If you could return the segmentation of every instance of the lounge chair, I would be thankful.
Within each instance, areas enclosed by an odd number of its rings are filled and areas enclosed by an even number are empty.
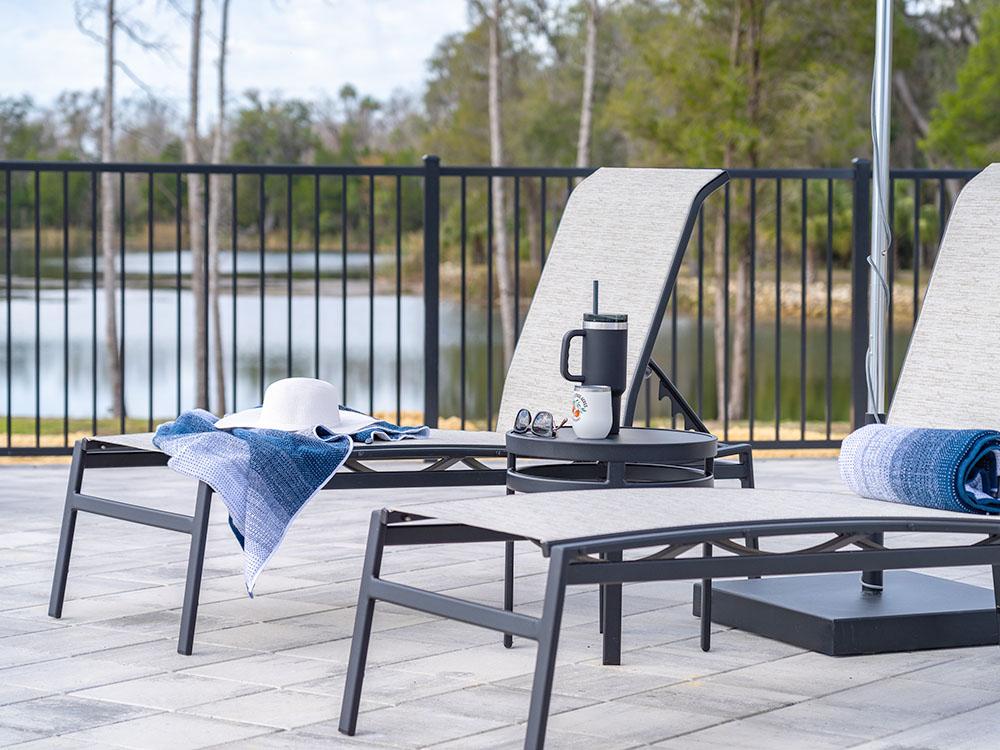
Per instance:
[[[688,579],[701,579],[701,648],[710,648],[712,579],[722,578],[978,565],[992,566],[995,601],[1000,614],[1000,517],[950,512],[865,499],[846,493],[767,490],[632,489],[508,497],[503,503],[491,498],[390,506],[372,515],[339,730],[354,734],[376,600],[532,639],[538,644],[525,747],[543,747],[565,589],[569,586]],[[1000,427],[1000,390],[991,369],[1000,353],[1000,164],[993,164],[964,187],[955,206],[925,296],[887,419],[889,424],[950,428]],[[541,617],[506,611],[380,579],[379,570],[383,546],[511,540],[531,540],[550,561]],[[768,541],[799,535],[821,536],[794,550],[767,551]],[[883,539],[887,532],[922,532],[930,538],[903,537],[895,548]]]
[[[481,460],[505,457],[504,433],[519,408],[569,411],[569,386],[559,375],[559,345],[564,331],[578,327],[582,314],[591,308],[591,278],[600,279],[602,310],[629,315],[629,386],[623,398],[623,424],[632,424],[644,378],[651,372],[659,379],[658,398],[670,400],[672,414],[680,417],[685,429],[706,430],[702,422],[651,357],[657,333],[699,211],[705,199],[729,179],[724,171],[710,170],[601,169],[577,185],[568,202],[507,373],[495,431],[470,432],[433,430],[430,440],[357,446],[347,464],[328,484],[327,489],[359,489],[499,485],[505,482],[505,469],[488,467]],[[185,655],[192,652],[212,490],[202,482],[198,489],[192,517],[96,497],[83,493],[83,477],[87,469],[162,466],[168,459],[151,444],[151,433],[100,437],[78,440],[73,454],[49,609],[50,617],[61,617],[77,513],[87,512],[192,535],[177,651]],[[719,457],[735,456],[735,460],[714,462],[716,479],[738,479],[744,487],[754,484],[749,445],[720,445]],[[513,542],[506,547],[505,603],[511,609],[513,600]],[[406,459],[428,462],[422,469],[376,470],[379,463]]]
[[[713,489],[633,489],[517,495],[499,503],[493,497],[399,507],[373,512],[362,578],[339,727],[342,733],[354,735],[376,600],[530,639],[538,642],[525,748],[543,748],[566,586],[694,579],[702,579],[702,645],[709,648],[711,578],[966,565],[992,565],[996,592],[1000,586],[1000,518],[939,511],[863,499],[847,494],[717,488]],[[383,546],[513,540],[530,540],[549,560],[541,617],[536,617],[471,602],[379,578]],[[745,539],[753,536],[765,547],[772,538],[800,534],[824,535],[823,541],[793,551],[769,554],[746,546]],[[899,531],[948,535],[921,545],[892,548],[871,542],[871,534]],[[956,534],[969,536],[965,544],[953,541]],[[713,556],[713,549],[734,554]],[[701,549],[698,556],[680,556]]]

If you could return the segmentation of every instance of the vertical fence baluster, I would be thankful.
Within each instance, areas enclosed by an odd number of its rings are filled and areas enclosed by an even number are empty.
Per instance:
[[[175,274],[176,318],[175,332],[176,344],[176,412],[180,415],[182,406],[182,257],[182,188],[181,175],[178,171],[175,175]]]
[[[347,294],[348,264],[347,258],[348,248],[348,182],[346,173],[342,173],[341,178],[341,311],[342,315],[341,338],[342,397],[345,405],[349,403],[347,388],[348,366],[347,329]]]
[[[148,379],[148,408],[147,431],[153,431],[154,413],[154,326],[153,322],[154,304],[154,223],[154,173],[148,173],[147,191],[147,231],[148,299],[147,303],[148,323],[148,342],[147,357]]]
[[[913,325],[915,326],[919,311],[920,295],[921,237],[920,226],[922,193],[922,182],[918,176],[914,181],[913,237]]]
[[[782,182],[780,176],[776,180],[776,202],[775,221],[776,225],[775,266],[775,360],[775,440],[780,442],[781,400],[781,277],[782,255],[781,239],[782,231]]]
[[[369,175],[368,186],[368,220],[369,290],[369,328],[368,371],[369,414],[374,413],[374,307],[375,283],[375,261],[376,241],[375,236],[374,175]]]
[[[938,246],[935,258],[935,262],[940,252],[943,242],[946,225],[946,187],[944,178],[938,179]]]
[[[438,427],[440,396],[439,379],[440,371],[440,158],[433,155],[424,156],[424,357],[424,423],[430,427]]]
[[[466,331],[467,319],[467,186],[466,175],[461,175],[460,180],[460,239],[461,265],[460,272],[461,276],[460,303],[460,419],[461,429],[465,430],[467,417],[466,408],[466,396],[467,386],[466,381],[467,359],[467,336]]]
[[[266,292],[265,263],[266,241],[266,176],[262,171],[259,175],[258,195],[259,249],[259,385],[259,399],[262,403],[266,383],[265,338],[265,298]]]
[[[520,308],[521,304],[520,287],[520,177],[516,176],[514,180],[514,301],[515,340],[520,337]]]
[[[704,416],[704,300],[704,207],[699,207],[698,226],[697,293],[697,363],[696,396],[699,416]]]
[[[547,252],[546,224],[547,214],[547,187],[546,178],[543,174],[540,178],[540,252],[539,256],[541,264],[540,272],[544,268]]]
[[[69,211],[68,207],[69,199],[69,191],[68,186],[69,172],[64,170],[62,174],[63,238],[63,381],[63,447],[69,447]]]
[[[808,271],[808,225],[807,220],[808,204],[807,179],[801,179],[801,224],[800,228],[801,240],[800,325],[800,439],[804,442],[806,431],[807,392],[806,385],[807,363],[807,293]]]
[[[887,368],[889,375],[889,390],[890,400],[895,387],[896,377],[894,346],[895,332],[894,322],[895,274],[896,259],[898,250],[895,228],[895,178],[890,175],[889,181],[888,212],[888,218],[890,229],[890,241],[887,248],[887,285],[889,289],[889,295],[887,307],[888,327],[887,342],[887,353],[888,361]]]
[[[833,179],[827,179],[827,188],[826,287],[825,373],[825,433],[827,441],[831,439],[832,417],[832,310],[833,236],[834,232],[833,221],[834,214],[833,191]]]
[[[752,443],[754,435],[755,401],[756,349],[756,315],[755,311],[756,297],[756,184],[755,178],[751,178],[749,188],[749,291],[750,295],[749,310],[749,346],[748,381],[747,387],[748,397],[748,438]]]
[[[395,301],[396,305],[395,314],[396,337],[395,370],[396,424],[402,424],[401,391],[402,359],[401,344],[401,297],[402,275],[402,179],[401,175],[396,175],[395,182],[395,242]]]
[[[34,313],[35,338],[34,345],[35,387],[35,444],[36,448],[41,446],[41,351],[40,336],[41,332],[40,299],[41,246],[40,241],[40,170],[34,170],[34,304],[35,308]]]
[[[121,411],[119,429],[121,433],[126,433],[126,411],[125,406],[126,384],[126,371],[125,367],[126,359],[126,258],[126,220],[125,171],[120,171],[119,176],[119,245],[120,267],[120,344],[119,355],[120,391],[118,395]]]
[[[238,328],[237,322],[238,266],[238,186],[237,173],[233,172],[231,176],[231,296],[231,329],[232,411],[237,411],[238,398],[237,394],[238,376],[237,338]]]
[[[493,429],[492,409],[493,387],[493,266],[494,260],[493,237],[494,232],[493,219],[493,179],[487,176],[487,304],[487,367],[486,406],[486,430]]]
[[[320,295],[321,291],[320,278],[320,259],[321,247],[320,224],[320,176],[317,172],[314,176],[313,187],[313,209],[314,261],[314,378],[320,379]]]
[[[677,347],[678,329],[678,298],[679,296],[676,283],[671,293],[671,353],[670,376],[675,385],[678,381],[677,369],[678,365]],[[670,420],[672,429],[676,429],[676,415],[673,414],[673,409],[671,404],[670,408]]]
[[[724,190],[724,235],[723,258],[723,328],[721,344],[723,349],[723,439],[728,441],[729,427],[730,379],[730,304],[729,300],[730,282],[730,185],[727,181]],[[717,285],[720,280],[716,279]],[[718,342],[718,331],[716,333]]]
[[[202,346],[204,347],[203,370],[203,375],[206,386],[206,396],[205,409],[211,409],[211,371],[210,367],[211,355],[210,338],[211,320],[209,284],[210,267],[209,254],[209,221],[211,196],[209,175],[206,171],[202,176],[202,185],[204,193],[202,224],[203,236],[203,250],[202,254],[203,268],[203,301],[205,314]],[[220,336],[220,331],[215,333]]]
[[[12,263],[13,259],[12,242],[12,215],[11,206],[12,196],[11,171],[7,168],[5,175],[5,294],[6,317],[5,356],[6,379],[5,383],[6,397],[6,446],[9,450],[12,446],[12,340],[12,295],[11,291],[12,281]],[[96,364],[93,382],[96,384]],[[95,316],[95,339],[96,343],[96,314]],[[94,419],[96,425],[96,406]],[[96,426],[93,431],[96,435]]]
[[[293,269],[293,234],[292,203],[292,191],[293,185],[292,176],[289,172],[286,176],[286,232],[287,236],[286,263],[286,302],[287,324],[286,351],[286,376],[291,378],[293,371]]]

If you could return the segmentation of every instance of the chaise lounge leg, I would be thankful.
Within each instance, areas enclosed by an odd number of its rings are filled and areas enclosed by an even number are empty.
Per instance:
[[[508,540],[505,544],[504,577],[504,588],[503,607],[505,611],[513,611],[514,601],[514,542]],[[512,634],[505,633],[503,636],[503,644],[505,648],[512,648],[513,642]]]
[[[371,518],[363,571],[360,583],[358,603],[346,678],[340,718],[338,728],[341,733],[352,736],[355,734],[371,633],[374,611],[375,601],[369,594],[369,582],[379,577],[384,546],[385,532],[381,511],[374,511]]]
[[[1000,627],[1000,565],[993,565],[992,568],[993,588],[994,592],[995,606],[997,611],[998,623],[998,627]]]
[[[602,594],[600,603],[603,640],[602,647],[602,664],[607,665],[621,665],[622,601],[622,584],[606,584],[600,587]],[[623,556],[621,551],[604,553],[603,557],[610,562],[622,562]]]
[[[528,750],[541,750],[544,746],[546,731],[565,593],[567,563],[563,549],[553,549],[550,561],[542,615],[539,625],[539,634],[534,675],[524,748]]]
[[[739,454],[739,462],[743,469],[743,474],[740,478],[741,488],[754,488],[755,484],[754,477],[754,472],[752,455],[752,451],[748,448],[747,450]]]
[[[711,645],[712,603],[712,579],[701,579],[701,586],[700,615],[700,643],[701,649],[705,652],[710,651]],[[703,555],[706,559],[712,557],[713,549],[711,543],[705,543],[703,546]]]
[[[212,490],[208,484],[199,481],[195,511],[192,520],[191,539],[180,629],[177,650],[181,655],[190,655],[193,650],[193,644],[199,600],[210,513]]]
[[[77,511],[74,501],[75,496],[82,489],[83,457],[82,443],[77,442],[74,448],[68,483],[62,524],[52,585],[48,613],[50,617],[61,618],[76,523]]]

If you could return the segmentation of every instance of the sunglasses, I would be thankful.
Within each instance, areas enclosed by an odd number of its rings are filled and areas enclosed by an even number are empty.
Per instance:
[[[550,412],[540,411],[533,417],[528,409],[522,408],[517,413],[512,430],[516,433],[523,434],[529,432],[540,437],[555,438],[558,430],[566,426],[568,420],[564,418],[558,426],[554,425],[554,417]]]

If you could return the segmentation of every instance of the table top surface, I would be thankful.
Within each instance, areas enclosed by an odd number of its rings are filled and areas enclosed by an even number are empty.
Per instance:
[[[554,438],[542,437],[529,433],[506,432],[506,445],[508,452],[528,457],[579,460],[660,461],[697,459],[713,457],[717,449],[717,440],[713,435],[699,432],[668,429],[642,428],[621,428],[620,434],[597,440],[578,438],[570,426],[559,429]]]

